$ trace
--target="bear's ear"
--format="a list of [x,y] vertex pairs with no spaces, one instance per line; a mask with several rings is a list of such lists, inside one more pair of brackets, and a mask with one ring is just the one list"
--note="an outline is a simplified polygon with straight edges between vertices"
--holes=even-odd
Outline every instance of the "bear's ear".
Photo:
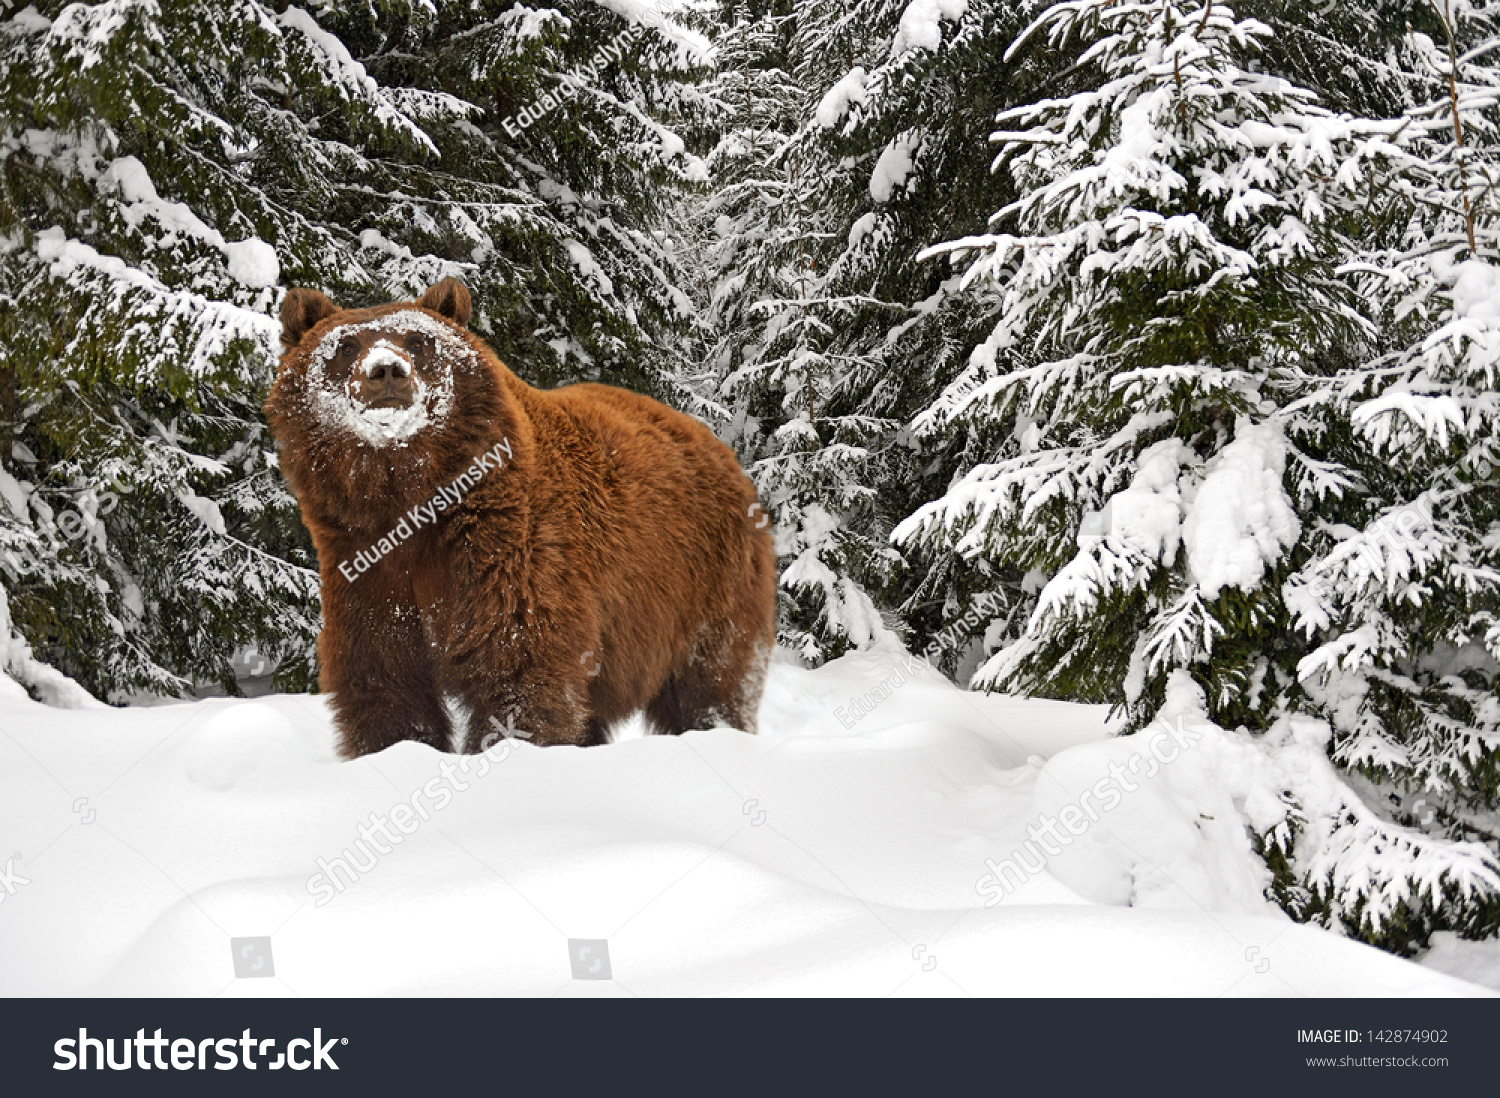
[[289,348],[297,346],[306,332],[327,317],[340,310],[326,295],[317,290],[298,288],[288,291],[281,307],[280,315],[283,328],[282,341]]
[[418,303],[422,307],[437,313],[451,320],[461,327],[467,327],[472,311],[471,297],[467,289],[457,280],[450,277],[442,280],[427,290]]

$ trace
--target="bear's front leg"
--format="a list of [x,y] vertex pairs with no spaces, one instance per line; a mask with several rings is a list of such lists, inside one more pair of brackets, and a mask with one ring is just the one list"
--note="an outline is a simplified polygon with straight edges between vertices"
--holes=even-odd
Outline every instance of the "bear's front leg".
[[506,646],[501,659],[495,659],[493,646],[487,658],[456,661],[449,669],[449,678],[459,686],[470,711],[465,751],[475,754],[501,738],[514,738],[542,746],[567,744],[585,745],[603,742],[595,724],[589,700],[588,675],[575,653],[520,648],[513,644]]
[[403,740],[414,740],[444,751],[451,750],[451,725],[436,677],[434,665],[415,604],[392,598],[358,603],[325,599],[325,626],[319,641],[321,686],[333,695],[331,702],[343,757],[352,758],[381,750]]
[[502,738],[515,738],[541,746],[564,745],[590,745],[603,742],[596,730],[589,707],[586,687],[581,683],[562,681],[560,674],[541,681],[491,689],[481,701],[471,706],[466,752],[478,753]]

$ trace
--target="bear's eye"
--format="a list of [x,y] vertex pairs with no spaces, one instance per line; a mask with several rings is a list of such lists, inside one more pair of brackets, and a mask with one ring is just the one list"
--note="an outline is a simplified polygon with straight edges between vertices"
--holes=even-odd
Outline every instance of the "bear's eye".
[[357,354],[359,349],[357,341],[351,337],[346,337],[340,342],[337,352],[340,358],[347,361],[353,359]]
[[406,337],[404,342],[406,350],[413,355],[425,355],[428,350],[428,341],[425,336],[418,334],[411,334]]

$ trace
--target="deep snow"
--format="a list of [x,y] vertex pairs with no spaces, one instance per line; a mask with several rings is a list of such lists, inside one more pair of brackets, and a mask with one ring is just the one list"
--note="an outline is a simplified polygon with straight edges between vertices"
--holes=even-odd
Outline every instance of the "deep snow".
[[[1045,869],[986,908],[985,867],[1025,848],[1027,824],[1060,807],[1141,746],[1139,739],[1106,739],[1103,708],[965,693],[890,650],[847,657],[814,671],[774,665],[757,738],[722,729],[579,749],[502,743],[483,777],[453,770],[457,758],[411,743],[354,762],[336,763],[323,699],[281,695],[118,710],[44,708],[0,675],[0,882],[0,994],[344,995],[391,994],[1437,995],[1485,993],[1445,971],[1500,985],[1494,946],[1440,939],[1426,968],[1288,919],[1260,897],[1261,872],[1245,841],[1241,806],[1204,783],[1212,753],[1193,746],[1105,813]],[[430,818],[402,817],[412,831],[344,891],[308,886],[319,867],[354,847],[363,823],[417,797]],[[270,936],[274,978],[235,978],[230,938]],[[612,981],[573,980],[568,940],[607,939]],[[462,785],[439,804],[432,794],[446,769]]]

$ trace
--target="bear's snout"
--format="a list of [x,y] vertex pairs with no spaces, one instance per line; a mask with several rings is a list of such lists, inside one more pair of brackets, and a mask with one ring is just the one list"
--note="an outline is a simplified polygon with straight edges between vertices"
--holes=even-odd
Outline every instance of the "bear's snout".
[[414,373],[412,363],[389,345],[377,345],[365,357],[355,376],[357,397],[362,404],[372,408],[406,408],[411,406],[415,398]]

